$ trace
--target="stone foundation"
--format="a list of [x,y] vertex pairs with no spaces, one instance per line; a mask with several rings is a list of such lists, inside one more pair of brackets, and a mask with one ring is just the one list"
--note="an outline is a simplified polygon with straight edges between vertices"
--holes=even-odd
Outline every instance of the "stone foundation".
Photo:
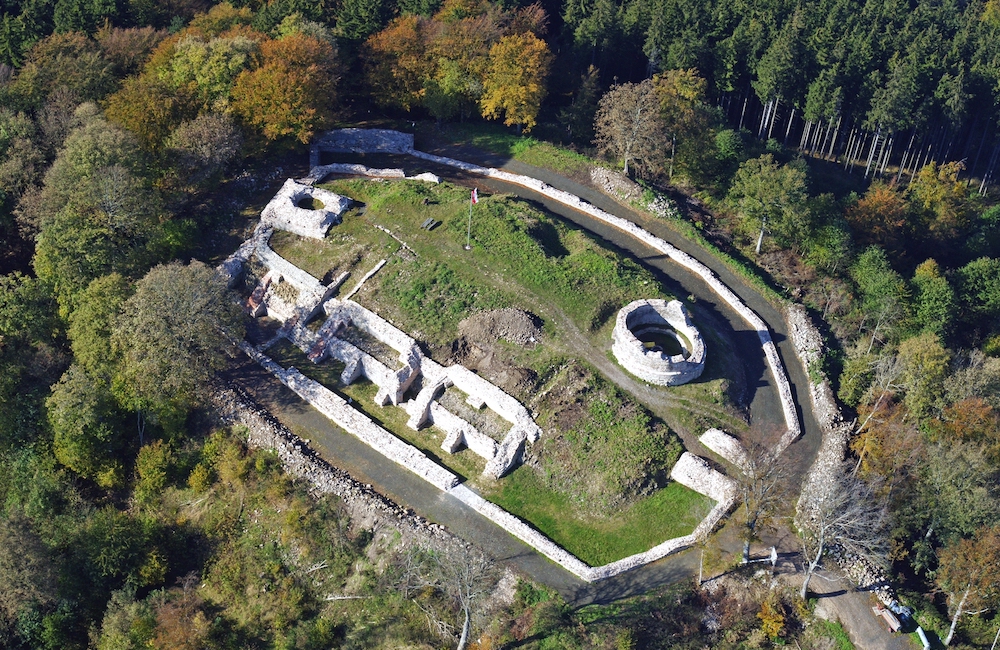
[[[340,221],[340,216],[350,203],[350,200],[325,190],[299,183],[292,179],[288,179],[276,195],[267,205],[261,214],[261,224],[284,230],[306,237],[323,239],[330,226]],[[298,203],[307,197],[322,202],[323,209],[310,209],[298,207]]]
[[[680,385],[698,379],[704,370],[706,350],[700,332],[691,324],[690,316],[681,302],[654,299],[634,301],[619,311],[613,333],[613,353],[621,365],[632,374],[649,383],[664,386]],[[660,350],[650,349],[637,337],[650,330],[672,335],[682,347],[683,353],[670,356]],[[682,338],[672,333],[671,329],[681,334]]]

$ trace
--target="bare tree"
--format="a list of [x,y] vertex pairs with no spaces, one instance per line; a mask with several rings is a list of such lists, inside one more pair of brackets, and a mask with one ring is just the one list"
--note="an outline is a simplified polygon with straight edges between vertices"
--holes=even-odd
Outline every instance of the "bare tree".
[[630,163],[639,168],[649,168],[654,161],[664,156],[666,144],[665,127],[660,114],[660,105],[652,81],[646,80],[637,84],[629,83],[613,86],[600,100],[595,120],[596,144],[600,152],[624,161],[625,173],[629,174]]
[[492,560],[479,551],[471,547],[459,546],[435,555],[435,571],[439,588],[455,602],[463,617],[462,630],[457,650],[465,650],[469,640],[473,613],[476,604],[494,590],[498,579],[496,568]]
[[784,502],[787,494],[787,475],[783,466],[769,447],[752,441],[747,447],[747,452],[739,474],[736,479],[742,502],[743,556],[743,564],[749,563],[750,544],[758,540],[760,532],[771,525],[774,517]]
[[828,477],[809,481],[804,488],[799,502],[798,525],[801,533],[806,567],[800,596],[805,600],[810,579],[828,552],[836,548],[842,558],[866,561],[877,566],[884,566],[887,553],[887,540],[888,512],[884,501],[878,498],[870,485],[850,472],[846,464],[841,463]]

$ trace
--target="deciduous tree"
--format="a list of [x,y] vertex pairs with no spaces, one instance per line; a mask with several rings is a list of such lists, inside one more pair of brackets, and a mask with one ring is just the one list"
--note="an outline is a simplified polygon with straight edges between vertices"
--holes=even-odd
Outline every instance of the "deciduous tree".
[[629,83],[613,86],[600,100],[595,120],[595,143],[602,154],[609,155],[624,163],[625,174],[629,174],[630,164],[633,168],[651,173],[658,162],[663,159],[665,142],[664,126],[660,113],[659,100],[651,81],[647,80],[640,83]]
[[545,42],[530,32],[502,37],[490,50],[488,67],[484,81],[484,91],[481,101],[483,116],[489,119],[497,119],[503,112],[505,124],[522,126],[529,131],[536,123],[538,112],[546,93],[546,82],[552,57]]
[[741,512],[741,520],[743,535],[743,564],[749,563],[750,544],[759,540],[760,531],[768,527],[784,503],[787,492],[785,467],[767,446],[756,443],[747,444],[745,463],[737,468],[739,472],[736,480],[742,503]]
[[58,461],[80,475],[94,480],[103,487],[116,487],[123,479],[121,465],[114,456],[121,449],[124,437],[124,421],[106,384],[90,376],[79,366],[73,365],[53,388],[52,394],[46,402],[49,423],[54,433],[53,451]]
[[112,337],[113,348],[123,358],[118,391],[133,409],[150,411],[162,417],[176,416],[203,399],[201,391],[214,372],[222,367],[233,340],[242,339],[242,312],[220,277],[212,269],[197,261],[185,266],[176,262],[155,267],[137,283],[135,294],[124,303],[123,312],[114,325]]
[[888,510],[883,500],[877,497],[869,484],[853,475],[845,465],[841,465],[830,475],[821,480],[812,480],[807,483],[800,498],[796,521],[801,533],[806,567],[800,594],[805,601],[810,579],[832,547],[838,547],[843,554],[877,565],[884,565],[887,557],[887,536]]
[[973,610],[985,610],[994,608],[1000,601],[1000,527],[985,527],[978,530],[974,538],[959,540],[939,551],[939,567],[935,577],[937,585],[948,595],[949,605],[953,612],[951,625],[944,641],[945,646],[951,645],[960,617]]
[[237,79],[232,91],[232,109],[243,121],[259,130],[271,142],[290,136],[303,143],[307,143],[315,132],[327,127],[332,119],[338,68],[335,51],[330,43],[296,32],[277,41],[265,42],[262,47],[263,65],[255,70],[243,72]]
[[771,153],[742,163],[734,178],[727,198],[740,215],[738,227],[749,238],[771,231],[781,247],[796,247],[801,245],[811,231],[810,215],[807,200],[807,179],[803,169],[793,165],[781,165],[775,161]]

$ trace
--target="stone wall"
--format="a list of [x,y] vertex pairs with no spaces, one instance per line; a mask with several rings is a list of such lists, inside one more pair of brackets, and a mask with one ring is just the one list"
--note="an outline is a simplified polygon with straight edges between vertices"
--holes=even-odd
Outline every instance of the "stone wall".
[[[261,214],[261,224],[288,231],[301,236],[319,239],[323,239],[330,226],[340,221],[340,216],[350,203],[349,199],[342,197],[331,192],[299,183],[292,179],[288,179],[263,210]],[[314,210],[298,207],[298,203],[308,196],[323,203],[323,208]]]
[[464,171],[523,186],[591,216],[624,232],[663,254],[701,278],[722,300],[756,331],[759,339],[781,403],[786,429],[775,452],[779,453],[801,435],[801,428],[787,375],[766,323],[751,309],[705,265],[690,255],[627,220],[610,214],[569,193],[552,187],[537,179],[507,172],[493,168],[488,168],[424,152],[413,150],[411,156],[460,169]]
[[321,152],[408,154],[413,151],[414,141],[414,135],[391,130],[381,129],[368,129],[346,128],[327,132],[314,141],[310,149],[310,167],[319,166]]
[[[684,384],[700,377],[704,369],[706,350],[700,333],[692,324],[688,312],[678,300],[669,301],[654,299],[634,301],[619,311],[613,333],[612,351],[619,363],[633,375],[656,385],[671,386]],[[644,329],[665,329],[664,324],[685,336],[687,343],[678,337],[678,341],[688,354],[668,356],[664,352],[647,349],[636,334]]]
[[734,466],[741,471],[745,471],[749,464],[749,459],[746,450],[738,439],[718,429],[712,428],[705,431],[699,439],[704,446]]
[[419,476],[439,489],[446,491],[458,484],[458,477],[430,459],[416,448],[404,442],[372,421],[332,391],[303,375],[294,368],[284,368],[245,342],[241,342],[240,347],[244,352],[343,430],[355,436],[393,461]]

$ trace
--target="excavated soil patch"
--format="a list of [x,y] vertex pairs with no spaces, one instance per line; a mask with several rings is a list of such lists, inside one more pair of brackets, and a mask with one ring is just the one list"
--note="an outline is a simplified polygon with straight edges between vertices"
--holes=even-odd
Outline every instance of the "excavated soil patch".
[[530,346],[540,341],[542,333],[540,318],[526,311],[510,308],[479,312],[459,322],[459,332],[471,343],[479,345],[488,345],[503,339],[517,346]]

